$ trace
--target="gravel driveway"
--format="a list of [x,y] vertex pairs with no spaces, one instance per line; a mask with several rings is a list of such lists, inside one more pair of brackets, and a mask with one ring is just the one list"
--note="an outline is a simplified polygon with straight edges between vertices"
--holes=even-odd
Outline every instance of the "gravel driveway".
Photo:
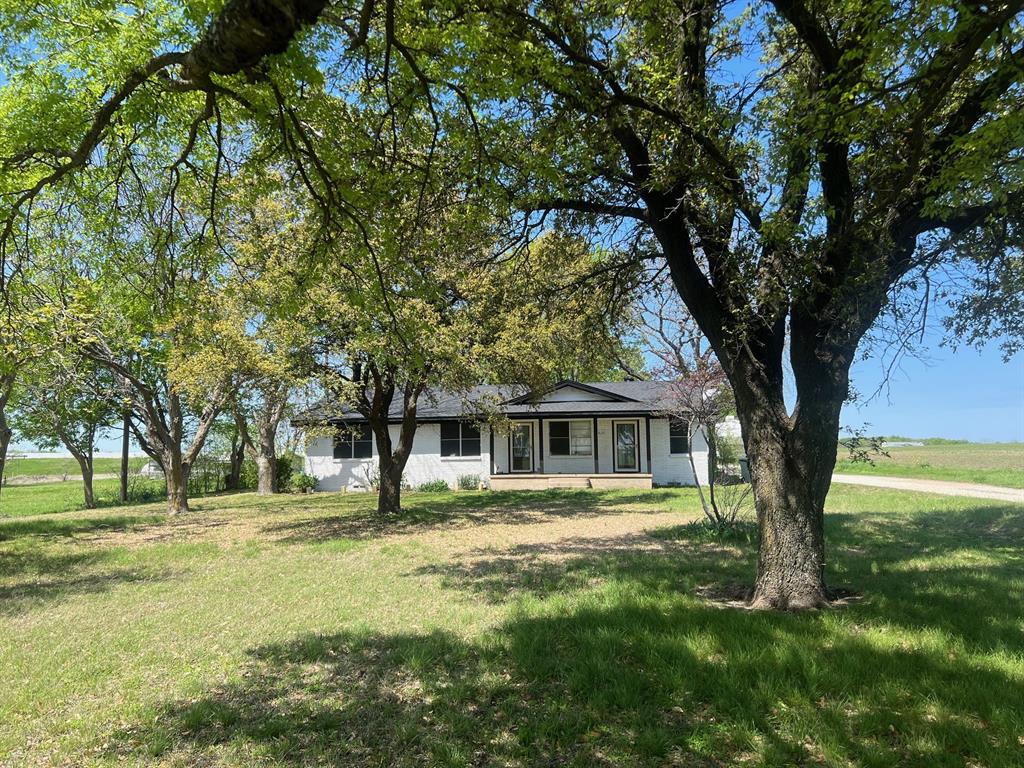
[[833,482],[861,485],[874,487],[932,493],[950,496],[963,496],[996,500],[1024,504],[1024,489],[1015,489],[988,485],[946,481],[881,476],[833,474]]

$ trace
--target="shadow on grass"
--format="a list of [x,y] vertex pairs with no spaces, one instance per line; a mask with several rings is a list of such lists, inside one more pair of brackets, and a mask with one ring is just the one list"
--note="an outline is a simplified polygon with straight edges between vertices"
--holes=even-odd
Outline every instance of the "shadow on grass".
[[610,605],[594,603],[557,613],[516,618],[479,642],[467,642],[443,631],[427,635],[311,635],[254,649],[239,679],[197,698],[169,703],[147,723],[112,735],[110,757],[158,757],[187,764],[229,754],[227,762],[267,760],[284,765],[406,766],[421,765],[717,765],[740,759],[786,765],[823,760],[872,764],[953,766],[974,758],[987,765],[1007,764],[1018,752],[1019,703],[1024,697],[1021,678],[950,656],[940,649],[889,647],[869,637],[841,631],[823,615],[789,616],[718,610],[684,599],[658,602],[623,598]]
[[542,599],[563,594],[571,590],[612,582],[625,583],[654,592],[685,594],[710,585],[733,585],[752,581],[755,558],[753,550],[718,541],[694,541],[679,537],[689,532],[687,525],[608,537],[585,537],[562,539],[555,542],[524,544],[498,551],[487,548],[476,549],[457,561],[431,564],[419,568],[414,574],[439,576],[444,586],[496,605],[513,602],[524,596]]
[[68,537],[80,534],[115,530],[119,531],[130,530],[147,525],[160,523],[166,521],[166,515],[149,515],[135,514],[82,517],[45,517],[41,518],[0,520],[0,542],[10,541],[22,537],[34,536],[39,537]]
[[[935,510],[914,517],[832,513],[828,518],[827,538],[830,548],[830,585],[845,592],[851,587],[866,598],[856,606],[840,609],[854,620],[900,627],[919,632],[938,630],[972,652],[1006,651],[1024,653],[1020,614],[1024,599],[1024,530],[1024,512],[1014,507],[986,506],[959,511]],[[458,561],[429,564],[415,573],[440,576],[443,586],[494,604],[510,603],[524,596],[541,599],[616,581],[656,593],[706,594],[743,593],[753,582],[756,570],[756,537],[744,528],[737,537],[707,538],[697,526],[683,525],[611,538],[584,537],[548,543],[522,545],[506,550],[477,549]]]
[[137,582],[169,577],[166,572],[155,572],[149,568],[108,568],[118,553],[108,548],[102,548],[76,542],[75,537],[140,529],[161,521],[163,517],[134,515],[130,516],[98,516],[82,518],[43,518],[0,522],[0,613],[11,614],[37,607],[42,604],[80,594],[105,591],[119,584]]
[[[677,527],[631,536],[519,547],[506,554],[479,549],[464,563],[430,569],[452,590],[501,603],[516,595],[527,598],[500,627],[472,641],[449,633],[381,635],[363,632],[305,636],[255,648],[235,680],[189,700],[170,701],[145,722],[111,735],[109,757],[188,763],[211,761],[360,766],[468,765],[593,766],[607,765],[836,764],[943,766],[1019,764],[1024,695],[1019,620],[1021,580],[1017,509],[980,508],[955,512],[933,511],[921,516],[833,515],[828,523],[835,570],[868,593],[865,602],[839,610],[792,616],[715,608],[691,596],[702,583],[752,578],[754,545],[693,540]],[[943,561],[958,555],[985,557],[984,564],[960,568]]]
[[102,592],[124,584],[134,584],[168,579],[174,577],[174,572],[169,570],[155,572],[151,569],[142,570],[127,568],[119,568],[98,573],[87,573],[67,572],[61,575],[52,575],[7,585],[0,585],[0,614],[12,614],[35,609],[46,603],[78,595]]
[[827,536],[832,552],[833,569],[870,596],[860,609],[869,619],[918,631],[938,630],[962,642],[969,649],[979,651],[1008,650],[1024,653],[1024,638],[1020,623],[1021,607],[1024,603],[1024,508],[1011,505],[991,504],[957,510],[932,509],[911,515],[866,514],[829,514]]
[[529,492],[466,492],[431,494],[414,492],[403,495],[403,514],[393,517],[379,517],[374,510],[375,496],[353,499],[354,494],[314,494],[335,501],[334,505],[318,500],[314,502],[319,512],[333,512],[339,499],[347,506],[343,514],[315,514],[301,519],[268,525],[263,530],[283,542],[295,544],[326,541],[332,539],[367,539],[390,533],[415,531],[441,527],[460,527],[493,524],[526,525],[554,519],[584,519],[631,508],[652,513],[667,511],[663,504],[684,510],[688,497],[676,490],[646,491],[641,494],[622,492],[549,490]]

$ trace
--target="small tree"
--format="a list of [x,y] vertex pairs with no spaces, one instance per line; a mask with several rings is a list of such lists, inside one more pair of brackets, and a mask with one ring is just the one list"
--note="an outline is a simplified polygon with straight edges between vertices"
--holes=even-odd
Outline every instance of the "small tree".
[[232,415],[242,445],[257,464],[257,493],[264,496],[278,492],[277,432],[289,409],[290,395],[307,383],[301,367],[302,355],[312,338],[309,330],[298,317],[302,311],[303,293],[296,279],[312,256],[315,240],[303,216],[308,206],[301,189],[291,188],[280,175],[254,173],[235,178],[230,186],[227,207],[233,220],[231,236],[222,244],[228,256],[225,263],[226,281],[218,298],[221,316],[217,326],[207,330],[202,360],[192,357],[179,360],[179,373],[185,376],[186,369],[214,365],[235,372],[239,384],[232,403]]
[[[739,495],[730,493],[727,502],[719,497],[719,470],[720,426],[725,417],[734,413],[735,405],[729,380],[695,321],[671,289],[659,282],[660,271],[648,275],[648,289],[641,304],[634,309],[634,327],[645,350],[659,362],[654,368],[654,375],[671,381],[664,412],[669,418],[688,425],[689,461],[705,516],[714,527],[721,528],[734,523],[742,503],[750,491],[748,487]],[[693,437],[700,431],[708,445],[708,495],[705,495],[692,451]]]
[[76,460],[81,470],[85,506],[90,509],[95,507],[93,484],[93,454],[98,434],[112,423],[117,414],[117,395],[115,383],[109,371],[74,354],[69,357],[53,351],[41,358],[27,371],[20,386],[19,406],[15,418],[15,429],[21,438],[45,448],[65,447]]
[[278,428],[287,411],[289,390],[286,382],[265,382],[245,388],[245,405],[236,406],[234,413],[238,430],[242,443],[255,460],[257,467],[257,494],[270,495],[279,492],[277,441]]
[[7,409],[13,393],[16,376],[14,369],[0,372],[0,492],[1,494],[5,478],[7,455],[13,435],[13,430],[9,422]]
[[0,264],[0,286],[3,300],[0,306],[0,494],[3,488],[9,447],[14,434],[11,412],[17,403],[18,385],[26,370],[40,354],[41,344],[39,340],[47,335],[40,332],[40,328],[45,326],[45,320],[32,293],[27,290],[26,271],[20,269],[17,275],[8,274],[7,264]]
[[[749,493],[749,485],[738,494],[728,493],[728,498],[722,498],[719,492],[721,476],[719,462],[721,451],[720,425],[726,416],[733,412],[734,406],[727,377],[716,361],[712,360],[678,376],[671,384],[665,415],[688,424],[689,460],[704,513],[709,523],[720,530],[735,523],[743,502]],[[703,434],[708,446],[708,495],[705,496],[694,460],[692,445],[693,437],[698,431]]]
[[[98,190],[89,210],[80,209],[59,223],[61,227],[86,239],[92,246],[82,253],[57,255],[50,267],[63,287],[58,299],[58,335],[81,350],[81,355],[109,371],[133,414],[130,424],[139,445],[164,471],[169,514],[188,512],[188,475],[215,421],[230,400],[237,386],[235,370],[217,365],[201,366],[202,342],[223,318],[218,275],[219,255],[205,236],[202,222],[188,216],[195,213],[195,189],[180,188],[175,209],[156,207],[141,179],[132,187],[110,191],[115,199],[107,201],[105,189]],[[177,374],[179,360],[196,360],[189,377]],[[94,212],[93,207],[103,210],[104,205],[117,209],[116,217]],[[118,250],[111,253],[106,244],[116,241]]]

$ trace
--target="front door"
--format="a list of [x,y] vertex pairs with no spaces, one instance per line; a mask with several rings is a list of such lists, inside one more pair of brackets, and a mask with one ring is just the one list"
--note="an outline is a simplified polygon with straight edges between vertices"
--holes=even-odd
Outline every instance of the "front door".
[[629,422],[614,422],[615,449],[614,454],[614,472],[638,472],[638,455],[637,422],[631,421]]
[[511,451],[512,455],[511,468],[512,472],[533,472],[533,425],[529,423],[518,423],[513,426],[511,441]]

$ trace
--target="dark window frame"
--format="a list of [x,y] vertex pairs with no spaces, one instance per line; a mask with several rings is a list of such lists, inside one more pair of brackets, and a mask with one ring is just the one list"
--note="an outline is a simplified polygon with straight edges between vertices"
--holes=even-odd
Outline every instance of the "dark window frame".
[[[675,456],[688,456],[691,452],[691,444],[690,421],[679,419],[670,419],[669,428],[670,455]],[[682,440],[685,450],[681,451],[677,450],[677,441]],[[682,434],[678,434],[681,429]]]
[[342,432],[335,436],[333,446],[333,460],[361,460],[373,457],[373,436],[368,424],[358,424],[348,427]]
[[[440,424],[440,457],[445,458],[453,458],[478,457],[482,455],[482,440],[480,427],[468,421],[447,421]],[[455,435],[451,434],[454,428]]]
[[[594,453],[595,436],[592,419],[552,419],[547,421],[548,425],[548,452],[550,457],[565,458],[592,458]],[[572,427],[573,423],[585,424],[589,434],[590,450],[586,453],[573,452]],[[555,449],[554,444],[555,439],[566,442],[567,452],[562,452]],[[565,434],[553,435],[552,427],[565,425]]]

